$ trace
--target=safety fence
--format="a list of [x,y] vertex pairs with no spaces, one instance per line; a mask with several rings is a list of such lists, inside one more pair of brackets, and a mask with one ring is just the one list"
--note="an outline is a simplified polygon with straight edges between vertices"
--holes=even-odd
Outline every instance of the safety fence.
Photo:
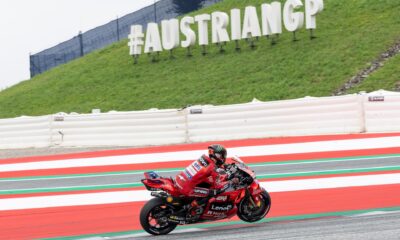
[[134,24],[139,24],[145,27],[148,22],[161,22],[161,20],[173,18],[213,4],[223,0],[160,0],[151,5],[132,13],[117,19],[106,24],[95,28],[84,33],[80,33],[71,39],[61,43],[55,46],[30,56],[30,67],[31,77],[44,72],[62,64],[83,56],[95,50],[100,49],[122,39],[127,38],[130,30],[130,26]]
[[254,101],[250,103],[220,106],[195,106],[183,109],[157,110],[126,112],[115,112],[92,114],[70,114],[60,113],[48,116],[34,117],[22,117],[11,119],[0,119],[0,149],[59,146],[63,147],[84,146],[142,146],[239,139],[270,137],[334,134],[345,134],[369,132],[400,132],[400,93],[383,91],[378,91],[372,93],[320,98],[308,97],[292,100],[266,102]]

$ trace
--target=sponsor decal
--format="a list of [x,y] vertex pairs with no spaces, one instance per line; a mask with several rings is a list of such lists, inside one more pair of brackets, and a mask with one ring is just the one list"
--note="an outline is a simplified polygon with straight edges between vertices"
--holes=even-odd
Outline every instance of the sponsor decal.
[[215,199],[218,201],[226,201],[227,200],[227,196],[219,196]]
[[186,170],[188,169],[185,169],[184,172],[186,176],[190,179],[192,179],[192,175]]
[[183,189],[181,185],[176,181],[175,182],[176,186],[180,189]]
[[385,101],[385,100],[384,96],[369,96],[368,99],[369,102],[381,102]]
[[200,171],[202,167],[196,162],[198,161],[195,161],[195,162],[188,166],[184,171],[188,178],[191,179],[196,175],[198,171]]
[[208,211],[207,214],[207,215],[211,215],[219,218],[224,218],[228,216],[223,212]]
[[185,217],[181,217],[173,215],[169,217],[169,221],[180,224],[186,224]]
[[187,181],[186,180],[183,176],[179,175],[178,174],[179,179],[183,181]]
[[219,211],[226,212],[232,209],[233,207],[233,205],[231,204],[212,204],[210,209],[214,211]]
[[208,195],[208,190],[206,189],[199,188],[195,188],[194,191],[196,193],[203,194],[204,195]]
[[196,162],[195,162],[192,164],[194,168],[198,171],[200,171],[202,167]]
[[191,165],[186,168],[189,173],[193,176],[198,172],[196,171],[198,170],[194,169],[195,168]]
[[199,159],[200,164],[204,166],[205,167],[207,167],[209,164],[209,162],[205,159],[202,157]]

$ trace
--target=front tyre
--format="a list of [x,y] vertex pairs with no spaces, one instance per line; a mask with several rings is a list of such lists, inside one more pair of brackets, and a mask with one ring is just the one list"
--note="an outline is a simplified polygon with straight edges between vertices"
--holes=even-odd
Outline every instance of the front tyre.
[[237,214],[240,219],[247,222],[255,222],[260,220],[264,218],[268,213],[271,207],[271,199],[269,194],[265,189],[260,195],[261,200],[261,204],[260,207],[253,207],[251,203],[250,202],[249,198],[244,198],[239,204],[238,208],[238,212]]
[[147,232],[153,235],[164,235],[169,233],[175,229],[177,225],[168,221],[168,216],[172,214],[174,211],[173,207],[165,203],[162,199],[158,198],[153,198],[145,204],[140,213],[140,222],[143,229]]

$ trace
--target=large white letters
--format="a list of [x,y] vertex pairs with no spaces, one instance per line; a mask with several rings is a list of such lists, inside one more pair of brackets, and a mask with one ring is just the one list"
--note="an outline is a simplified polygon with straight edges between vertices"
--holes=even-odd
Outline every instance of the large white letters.
[[[158,24],[154,23],[148,23],[146,36],[144,36],[142,25],[132,25],[130,33],[128,37],[129,41],[128,45],[130,50],[130,55],[134,55],[135,59],[143,52],[143,45],[145,53],[159,52],[165,50],[171,50],[180,46],[184,48],[193,47],[198,40],[198,45],[203,46],[209,45],[209,23],[211,23],[211,34],[212,43],[225,43],[232,40],[237,41],[257,37],[274,35],[282,33],[282,21],[286,30],[292,32],[300,30],[306,22],[306,29],[316,29],[316,16],[325,9],[323,0],[286,0],[283,7],[280,1],[275,0],[271,3],[265,3],[260,5],[261,19],[258,15],[257,8],[253,6],[247,6],[244,10],[243,15],[240,9],[231,9],[230,14],[223,12],[217,11],[210,14],[201,14],[193,17],[189,16],[185,16],[181,20],[175,19],[165,20],[161,21],[161,37]],[[197,34],[191,27],[197,22]],[[300,10],[304,5],[305,11]],[[181,38],[181,33],[183,37],[181,42]]]
[[215,43],[219,43],[226,42],[230,41],[228,32],[227,31],[227,27],[229,23],[229,15],[223,12],[214,12],[212,15],[212,42]]
[[140,55],[142,52],[142,47],[144,43],[143,40],[144,36],[142,26],[140,25],[132,25],[131,28],[131,32],[128,37],[130,41],[129,41],[128,45],[130,48],[130,55]]
[[316,27],[316,15],[322,11],[324,7],[323,0],[306,0],[305,3],[306,23],[306,29],[315,29]]
[[162,49],[160,35],[157,23],[148,23],[147,30],[145,48],[145,53],[158,52],[162,51]]
[[207,45],[209,44],[208,33],[208,20],[209,22],[211,18],[209,14],[201,14],[203,15],[199,15],[195,16],[195,21],[198,22],[198,31],[199,45]]
[[281,3],[279,2],[274,2],[271,4],[263,4],[261,5],[262,13],[262,27],[263,35],[266,36],[274,34],[281,34],[282,32],[282,20],[281,7]]
[[165,50],[171,50],[179,46],[180,41],[179,22],[177,19],[172,19],[170,20],[164,20],[161,22],[162,30],[162,45]]
[[253,37],[260,37],[261,33],[259,21],[256,8],[252,6],[249,6],[245,8],[245,10],[243,23],[243,27],[242,38],[245,39]]
[[287,30],[291,32],[293,32],[299,30],[303,26],[304,20],[304,14],[301,12],[294,12],[294,10],[296,10],[303,6],[301,0],[287,0],[284,7],[284,24]]
[[232,9],[231,12],[231,39],[234,40],[241,40],[241,21],[240,10],[238,9]]
[[196,35],[195,33],[190,27],[191,24],[194,24],[194,18],[192,17],[190,17],[186,16],[188,17],[183,17],[181,21],[180,26],[182,34],[186,37],[186,40],[182,41],[181,44],[182,47],[185,48],[192,46],[194,46],[196,41]]

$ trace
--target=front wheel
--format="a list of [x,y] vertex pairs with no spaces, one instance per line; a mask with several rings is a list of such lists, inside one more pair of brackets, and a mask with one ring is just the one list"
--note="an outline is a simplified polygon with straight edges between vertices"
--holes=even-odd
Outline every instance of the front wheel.
[[164,235],[169,233],[175,229],[177,225],[168,221],[168,216],[172,214],[174,210],[172,206],[166,204],[162,199],[158,198],[153,198],[145,204],[140,213],[140,221],[141,225],[145,231],[153,235]]
[[240,219],[247,222],[255,222],[260,220],[264,218],[268,213],[271,207],[271,199],[269,194],[265,189],[260,195],[261,201],[261,205],[258,207],[253,207],[249,199],[250,198],[244,198],[239,204],[238,208],[238,212],[237,214]]

